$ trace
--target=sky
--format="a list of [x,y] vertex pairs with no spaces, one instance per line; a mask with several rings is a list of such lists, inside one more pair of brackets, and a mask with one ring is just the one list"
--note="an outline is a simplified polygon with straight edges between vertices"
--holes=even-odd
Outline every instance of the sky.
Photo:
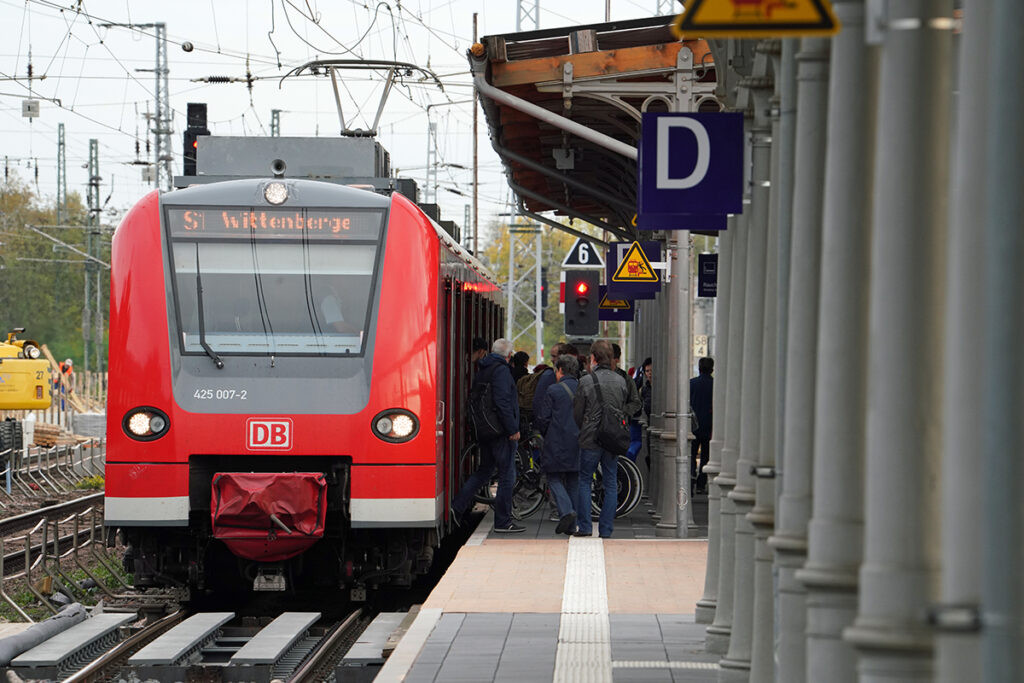
[[[120,0],[0,0],[0,151],[9,170],[35,186],[43,197],[56,196],[58,123],[65,124],[67,189],[85,194],[90,139],[98,139],[102,199],[106,204],[105,221],[111,224],[153,186],[142,181],[142,162],[152,158],[146,113],[154,111],[156,40],[153,28],[102,27],[106,24],[166,23],[169,97],[173,116],[172,146],[174,175],[181,174],[182,135],[188,102],[206,102],[212,135],[270,135],[271,109],[279,109],[282,136],[338,136],[340,124],[329,79],[310,77],[281,79],[290,69],[315,59],[389,59],[417,64],[436,73],[444,89],[414,74],[392,91],[381,119],[378,139],[389,152],[395,174],[425,183],[429,121],[437,125],[438,197],[443,217],[462,224],[472,188],[472,89],[465,52],[473,41],[472,15],[477,12],[479,36],[516,31],[516,0],[258,0],[176,0],[163,2]],[[482,111],[479,118],[480,230],[509,209],[510,196],[498,158],[491,149]],[[385,75],[362,71],[345,73],[341,93],[342,109],[351,128],[368,128],[376,111]],[[604,21],[606,0],[539,0],[539,24],[542,29]],[[654,16],[658,0],[609,0],[612,20]],[[22,103],[29,95],[40,100],[39,118],[22,117]],[[233,78],[241,82],[213,83],[199,81],[212,76]]]

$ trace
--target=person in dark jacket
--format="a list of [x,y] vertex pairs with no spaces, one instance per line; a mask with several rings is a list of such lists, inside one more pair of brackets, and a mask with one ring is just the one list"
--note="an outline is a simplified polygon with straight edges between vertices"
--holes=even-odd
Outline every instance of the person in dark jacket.
[[[532,403],[532,413],[535,417],[541,408],[541,404],[546,394],[548,388],[556,382],[554,368],[547,368],[539,378],[536,385]],[[557,343],[552,346],[551,355],[552,366],[556,363],[558,358],[565,353],[564,349],[565,343]],[[534,428],[537,428],[536,421],[534,418]]]
[[[690,379],[690,408],[696,419],[697,429],[693,431],[694,439],[691,443],[691,494],[695,486],[698,492],[704,492],[706,488],[706,475],[702,472],[709,460],[709,445],[712,434],[713,361],[711,357],[702,357],[698,363],[699,376]],[[698,453],[700,463],[698,469]]]
[[[631,444],[625,456],[635,462],[638,453],[642,447],[642,429],[638,419],[640,415],[639,409],[635,415],[628,415]],[[620,367],[621,357],[621,347],[616,343],[612,343],[613,354],[612,369],[626,381],[627,387],[634,396],[634,397],[639,402],[639,391],[636,385],[625,371]]]
[[529,354],[524,351],[517,351],[512,357],[511,363],[512,367],[512,374],[514,383],[529,373],[529,369],[527,366],[529,359]]
[[479,361],[479,370],[473,380],[474,387],[481,383],[491,383],[491,396],[506,433],[500,437],[480,441],[480,467],[467,479],[453,501],[453,510],[458,518],[463,517],[470,508],[475,494],[492,476],[496,467],[498,475],[498,486],[494,503],[494,529],[496,533],[521,533],[526,529],[512,520],[512,492],[516,477],[514,457],[520,436],[518,398],[509,363],[513,352],[512,342],[502,338],[493,343],[492,352]]
[[555,363],[557,383],[548,387],[535,420],[538,429],[544,438],[540,459],[540,467],[547,475],[547,481],[554,498],[559,517],[556,532],[570,534],[576,529],[575,522],[578,514],[575,503],[578,493],[578,475],[580,466],[579,429],[573,417],[573,402],[578,383],[576,376],[579,364],[574,356],[560,355]]
[[[597,433],[604,405],[614,406],[627,415],[633,415],[641,408],[635,390],[630,391],[627,381],[611,370],[613,352],[611,346],[606,340],[596,340],[591,348],[591,372],[583,376],[579,383],[574,402],[574,418],[580,429],[581,462],[577,510],[589,510],[593,476],[600,464],[603,475],[604,495],[599,522],[599,535],[603,538],[608,538],[612,535],[617,498],[617,459],[615,455],[601,448],[597,441]],[[589,514],[582,514],[577,521],[579,527],[577,535],[592,536],[592,523]],[[594,384],[600,383],[600,398]]]

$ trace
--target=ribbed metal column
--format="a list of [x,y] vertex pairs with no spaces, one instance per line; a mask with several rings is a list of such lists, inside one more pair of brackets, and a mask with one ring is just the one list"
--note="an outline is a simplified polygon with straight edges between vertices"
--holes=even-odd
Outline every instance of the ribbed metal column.
[[680,445],[677,436],[677,403],[679,392],[679,382],[689,380],[685,375],[688,339],[679,339],[680,318],[687,304],[680,300],[681,292],[677,276],[687,277],[684,261],[680,263],[679,232],[672,232],[666,244],[664,257],[666,261],[675,258],[673,265],[673,282],[664,282],[661,296],[666,312],[664,327],[667,351],[664,355],[659,384],[661,388],[663,421],[660,435],[661,445],[660,481],[658,503],[659,520],[656,526],[656,536],[676,538],[677,519],[676,510],[677,467],[676,462]]
[[735,553],[733,623],[728,653],[720,662],[719,681],[745,681],[749,678],[753,624],[753,601],[754,529],[747,516],[755,502],[754,480],[751,468],[757,463],[760,437],[762,361],[764,329],[764,297],[769,206],[770,158],[770,132],[769,101],[772,90],[768,55],[759,51],[755,58],[753,75],[741,80],[741,87],[746,89],[751,99],[754,117],[751,129],[751,195],[744,318],[743,359],[743,389],[741,397],[740,447],[736,470],[737,485],[729,495],[735,506]]
[[890,0],[880,66],[879,117],[875,147],[870,294],[868,414],[866,428],[865,540],[857,619],[843,634],[857,649],[860,682],[930,680],[932,673],[932,632],[923,619],[929,604],[937,597],[939,537],[941,442],[942,345],[951,105],[951,24],[952,0]]
[[710,445],[710,458],[704,470],[707,474],[708,488],[708,550],[704,593],[696,605],[696,622],[712,624],[717,606],[721,540],[720,525],[721,493],[715,477],[722,471],[722,449],[724,442],[726,406],[726,392],[728,372],[729,320],[733,247],[734,243],[733,232],[725,229],[718,238],[718,282],[716,296],[716,319],[717,359],[715,371],[715,390],[713,394],[713,413],[718,424],[714,428]]
[[987,139],[984,237],[983,390],[982,460],[984,495],[982,526],[983,586],[982,681],[1024,681],[1024,594],[1020,578],[1024,568],[1024,469],[1020,461],[1024,446],[1024,363],[1021,353],[1021,341],[1024,337],[1024,276],[1020,267],[1024,259],[1024,195],[1021,191],[1021,160],[1024,156],[1024,126],[1020,114],[1024,98],[1020,74],[1020,29],[1024,24],[1024,5],[1016,0],[993,0],[989,75],[993,84],[985,129]]
[[819,327],[815,384],[813,474],[814,491],[807,564],[795,574],[807,590],[807,681],[856,682],[856,655],[851,645],[842,640],[842,632],[856,616],[857,574],[863,552],[864,431],[868,380],[874,375],[868,366],[864,332],[868,325],[868,290],[871,238],[870,199],[877,97],[877,49],[864,45],[864,0],[839,0],[832,5],[844,29],[833,39],[829,91],[828,146],[825,171]]
[[[664,475],[663,461],[664,455],[664,443],[661,437],[665,430],[665,397],[666,387],[671,380],[667,370],[667,356],[666,337],[668,326],[667,292],[663,290],[654,301],[652,308],[656,311],[657,319],[655,331],[652,371],[652,409],[649,433],[652,473],[652,503],[655,512],[653,518],[660,521],[661,500],[664,488],[662,480]],[[663,243],[663,254],[666,247]]]
[[820,273],[820,240],[828,87],[829,41],[821,38],[802,39],[796,59],[798,84],[794,190],[786,345],[786,383],[781,492],[774,536],[768,541],[775,550],[779,584],[777,650],[777,679],[788,683],[803,681],[805,665],[805,596],[803,586],[794,576],[806,558],[807,524],[810,516],[813,436],[814,430],[813,417],[816,345],[818,332],[818,289]]
[[[942,567],[940,597],[942,604],[979,609],[981,604],[982,550],[980,529],[982,525],[982,470],[974,459],[963,455],[975,451],[981,442],[982,377],[978,367],[978,332],[983,326],[982,307],[984,243],[979,237],[978,223],[984,224],[987,205],[977,200],[985,193],[985,144],[978,144],[978,130],[985,130],[989,91],[989,62],[983,56],[989,53],[991,8],[990,0],[977,0],[971,4],[970,17],[960,37],[956,99],[955,165],[952,170],[945,352],[945,393],[943,399],[944,449],[942,467],[943,488],[955,494],[960,504],[942,507]],[[936,639],[937,682],[952,683],[973,679],[981,669],[981,642],[979,630],[959,628],[944,630],[940,627]]]
[[735,543],[735,503],[727,496],[735,485],[740,433],[740,402],[743,379],[742,354],[744,330],[743,326],[746,272],[747,232],[750,204],[746,200],[743,214],[730,218],[728,227],[733,243],[732,273],[730,281],[729,332],[727,383],[725,403],[724,436],[721,471],[714,481],[721,491],[718,597],[718,601],[713,623],[707,629],[706,648],[710,653],[724,654],[728,648],[732,625],[733,609]]
[[[777,412],[776,389],[777,381],[779,271],[778,264],[778,185],[780,156],[778,146],[780,80],[773,78],[774,89],[768,105],[771,123],[769,204],[767,220],[767,239],[764,296],[764,327],[761,372],[761,415],[754,508],[747,516],[754,528],[754,581],[753,628],[750,681],[758,683],[771,683],[774,679],[774,609],[773,552],[767,543],[774,527]],[[760,47],[771,58],[773,74],[777,73],[781,55],[781,40],[763,41]]]

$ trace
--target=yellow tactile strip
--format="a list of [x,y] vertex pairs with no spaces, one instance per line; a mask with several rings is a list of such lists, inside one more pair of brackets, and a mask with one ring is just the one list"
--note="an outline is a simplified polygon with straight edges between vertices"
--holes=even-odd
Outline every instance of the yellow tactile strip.
[[[514,612],[559,613],[562,608],[568,542],[562,539],[538,540],[489,539],[480,545],[463,547],[454,562],[424,604],[424,608],[439,608],[446,612]],[[703,593],[707,546],[704,540],[611,540],[603,541],[607,581],[608,611],[612,613],[657,614],[691,614]]]
[[425,602],[423,608],[440,607],[445,612],[510,612],[559,613],[561,608],[568,544],[566,540],[522,540],[489,540],[478,546],[465,546]]
[[703,596],[707,553],[707,540],[604,540],[609,613],[658,614],[693,614],[696,602]]

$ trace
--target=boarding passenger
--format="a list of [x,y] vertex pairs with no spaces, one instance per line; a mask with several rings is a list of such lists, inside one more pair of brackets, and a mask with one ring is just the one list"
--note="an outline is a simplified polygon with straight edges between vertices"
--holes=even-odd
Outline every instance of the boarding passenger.
[[[635,392],[627,387],[628,382],[611,370],[613,352],[610,344],[604,340],[597,340],[591,347],[590,363],[591,371],[580,380],[574,402],[574,418],[580,429],[581,464],[577,510],[589,510],[593,476],[599,464],[602,471],[604,494],[599,521],[599,534],[601,538],[611,538],[617,502],[617,456],[600,447],[597,441],[597,432],[605,404],[619,409],[626,415],[633,415],[639,410],[640,404]],[[592,536],[592,526],[590,515],[582,514],[577,520],[579,536]],[[598,394],[597,383],[600,388],[600,399]]]
[[516,382],[523,377],[529,374],[529,369],[527,366],[529,359],[529,354],[524,351],[518,351],[513,356],[511,360],[513,381]]
[[494,532],[499,533],[522,533],[526,528],[515,523],[512,517],[512,492],[516,477],[514,457],[520,436],[519,425],[519,406],[509,363],[513,353],[512,341],[501,338],[492,343],[492,352],[481,359],[478,365],[479,370],[474,378],[472,395],[476,395],[480,385],[490,384],[490,396],[503,432],[493,437],[479,439],[480,466],[466,481],[453,502],[453,509],[457,519],[464,518],[470,509],[475,494],[491,477],[497,468],[498,486],[494,503]]
[[548,387],[535,420],[537,426],[544,439],[540,457],[540,467],[547,475],[548,484],[554,498],[558,516],[557,533],[572,534],[576,529],[577,510],[575,501],[578,497],[578,477],[580,466],[579,429],[573,415],[573,404],[578,382],[576,378],[579,363],[574,356],[560,355],[555,363],[556,383]]
[[481,337],[474,337],[472,341],[471,350],[471,355],[470,359],[471,365],[474,370],[478,369],[479,361],[483,359],[487,354],[488,350],[488,345],[485,339]]

